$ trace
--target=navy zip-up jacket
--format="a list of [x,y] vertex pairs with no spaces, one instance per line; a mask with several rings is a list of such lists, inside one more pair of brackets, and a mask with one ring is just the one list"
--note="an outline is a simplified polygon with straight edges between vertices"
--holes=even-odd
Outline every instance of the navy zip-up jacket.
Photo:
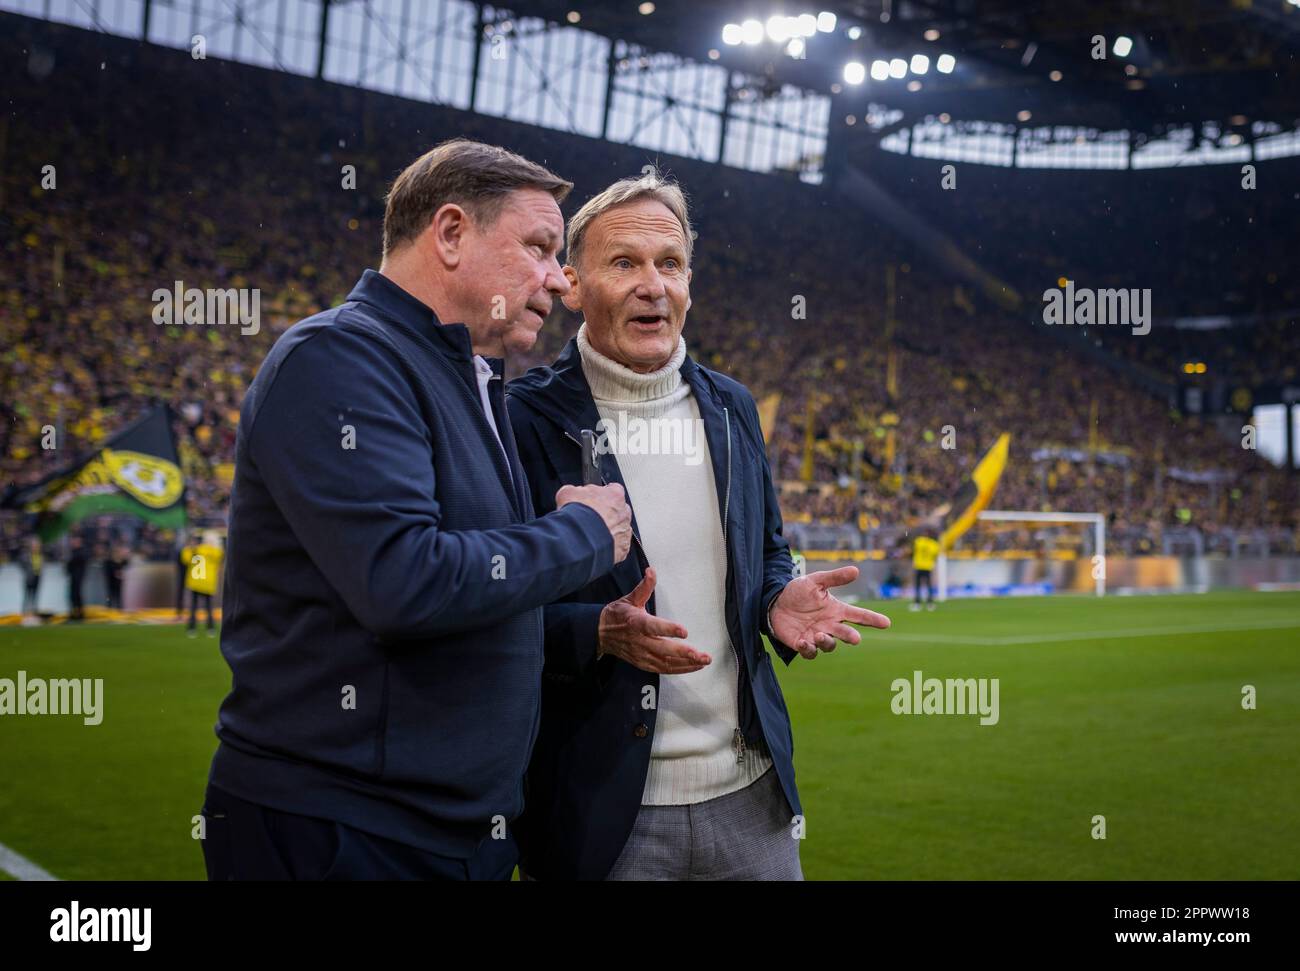
[[543,659],[543,604],[585,586],[613,565],[613,541],[598,512],[576,503],[536,519],[503,402],[498,360],[489,393],[504,453],[482,409],[468,328],[441,324],[429,308],[377,272],[367,270],[344,304],[298,323],[278,339],[244,398],[237,443],[221,649],[233,672],[233,688],[221,706],[210,782],[235,796],[281,810],[343,822],[358,829],[447,856],[469,857],[501,817],[510,822],[522,811],[524,773],[537,732]]
[[[657,712],[643,706],[648,684],[658,698],[658,677],[607,654],[596,661],[599,615],[604,606],[634,590],[648,565],[639,540],[630,555],[610,572],[547,607],[542,724],[528,774],[525,812],[516,828],[525,871],[538,879],[604,879],[632,832],[648,772]],[[740,662],[739,712],[747,747],[764,740],[794,816],[801,813],[792,760],[793,742],[788,712],[761,634],[767,634],[766,609],[792,578],[793,571],[754,399],[740,383],[696,364],[688,355],[680,371],[695,396],[704,425],[725,532],[727,563],[725,621]],[[584,374],[576,342],[572,339],[552,366],[533,369],[508,385],[506,400],[537,512],[551,511],[559,486],[582,483],[581,430],[595,429],[600,418]],[[604,480],[624,484],[615,455],[600,455]],[[798,653],[773,639],[773,647],[787,665]],[[653,594],[646,608],[654,613]]]

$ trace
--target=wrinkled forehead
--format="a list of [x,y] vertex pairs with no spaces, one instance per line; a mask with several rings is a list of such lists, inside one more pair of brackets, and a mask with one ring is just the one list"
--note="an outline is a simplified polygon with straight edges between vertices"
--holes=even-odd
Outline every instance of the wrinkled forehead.
[[685,236],[681,224],[669,208],[659,201],[651,199],[640,199],[608,209],[593,220],[587,233],[589,243],[594,249],[607,250],[614,248],[652,249],[685,254]]

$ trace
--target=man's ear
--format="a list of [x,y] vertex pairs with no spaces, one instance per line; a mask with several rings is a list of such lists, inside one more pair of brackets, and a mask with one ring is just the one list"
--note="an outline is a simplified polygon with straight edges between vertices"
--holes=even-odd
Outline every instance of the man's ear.
[[687,274],[688,298],[687,300],[686,311],[688,311],[692,305],[692,300],[689,294],[689,287],[693,274],[693,270],[688,267]]
[[570,291],[561,297],[562,303],[570,310],[576,312],[580,311],[582,307],[580,285],[577,273],[571,265],[566,264],[562,268],[562,272],[571,287]]
[[457,266],[461,259],[465,236],[469,228],[470,217],[463,208],[454,203],[447,203],[436,211],[429,225],[421,235],[432,248],[442,263],[449,268]]

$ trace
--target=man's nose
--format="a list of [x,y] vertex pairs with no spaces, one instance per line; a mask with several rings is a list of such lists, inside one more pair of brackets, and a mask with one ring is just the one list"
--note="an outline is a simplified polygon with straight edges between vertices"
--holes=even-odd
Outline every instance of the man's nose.
[[559,296],[565,296],[572,288],[570,283],[562,271],[557,259],[553,257],[551,261],[552,266],[548,270],[545,286],[548,291]]
[[649,264],[639,275],[636,293],[639,298],[658,301],[665,295],[666,289],[662,277],[654,264]]

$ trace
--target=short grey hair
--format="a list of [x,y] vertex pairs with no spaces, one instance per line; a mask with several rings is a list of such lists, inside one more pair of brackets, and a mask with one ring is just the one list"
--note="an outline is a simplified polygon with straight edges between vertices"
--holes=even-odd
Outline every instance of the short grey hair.
[[676,182],[664,177],[654,165],[646,165],[641,176],[622,179],[614,183],[585,203],[568,223],[566,234],[566,263],[578,267],[587,230],[596,217],[613,208],[643,199],[650,199],[660,202],[671,211],[681,225],[685,239],[685,262],[689,267],[693,249],[694,235],[691,225],[688,202],[682,189]]

